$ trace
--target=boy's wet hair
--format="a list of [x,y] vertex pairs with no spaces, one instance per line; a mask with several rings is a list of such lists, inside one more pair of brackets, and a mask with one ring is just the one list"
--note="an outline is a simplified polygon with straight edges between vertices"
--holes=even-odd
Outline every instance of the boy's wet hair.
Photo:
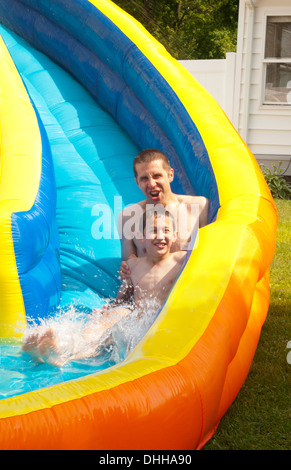
[[136,164],[143,163],[148,163],[157,160],[162,160],[164,168],[166,171],[170,169],[171,168],[169,160],[166,154],[165,154],[161,151],[154,149],[150,148],[152,149],[146,149],[140,152],[135,158],[133,164],[134,175],[136,179],[137,177]]
[[152,218],[156,219],[159,218],[164,217],[164,219],[167,217],[172,220],[173,228],[174,233],[176,230],[176,221],[174,215],[162,205],[156,205],[156,206],[149,208],[151,209],[146,209],[142,216],[140,229],[142,233],[143,234],[144,234],[146,227],[147,222]]

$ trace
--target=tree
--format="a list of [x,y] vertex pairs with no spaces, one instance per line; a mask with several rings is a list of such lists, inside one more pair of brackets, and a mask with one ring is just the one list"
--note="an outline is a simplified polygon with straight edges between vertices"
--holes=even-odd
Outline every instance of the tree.
[[194,59],[225,58],[225,52],[236,51],[236,43],[239,0],[114,0],[118,5],[137,19],[165,46],[172,55],[178,59]]

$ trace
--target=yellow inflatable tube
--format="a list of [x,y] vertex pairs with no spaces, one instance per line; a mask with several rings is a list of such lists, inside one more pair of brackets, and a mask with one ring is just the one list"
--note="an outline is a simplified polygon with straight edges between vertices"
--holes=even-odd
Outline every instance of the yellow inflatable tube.
[[1,255],[0,272],[1,291],[0,302],[1,338],[14,337],[20,335],[26,322],[26,317],[16,264],[11,229],[11,216],[12,212],[27,211],[33,206],[38,189],[41,170],[41,140],[36,116],[22,81],[1,37],[0,40],[1,81],[0,94],[0,143],[1,147],[0,176],[0,248]]

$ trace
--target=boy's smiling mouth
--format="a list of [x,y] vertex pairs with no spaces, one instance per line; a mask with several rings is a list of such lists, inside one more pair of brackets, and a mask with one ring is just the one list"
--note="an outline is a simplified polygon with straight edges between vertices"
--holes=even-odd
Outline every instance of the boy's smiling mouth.
[[155,242],[154,245],[155,246],[158,248],[163,248],[167,246],[167,243],[165,242]]

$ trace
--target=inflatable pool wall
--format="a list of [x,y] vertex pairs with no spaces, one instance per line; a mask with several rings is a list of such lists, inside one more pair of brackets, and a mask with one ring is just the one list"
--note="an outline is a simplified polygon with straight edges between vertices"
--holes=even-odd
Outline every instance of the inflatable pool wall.
[[26,317],[37,317],[49,312],[51,307],[59,303],[60,281],[60,272],[58,258],[58,241],[56,229],[56,189],[48,139],[37,111],[31,102],[3,41],[1,41],[1,183],[1,222],[0,229],[1,265],[1,294],[0,299],[1,337],[17,336],[26,322]]
[[0,0],[1,44],[1,122],[0,239],[1,256],[0,334],[2,338],[17,336],[17,324],[43,317],[58,306],[76,302],[89,309],[118,288],[116,273],[120,258],[119,239],[92,237],[92,215],[97,204],[114,205],[114,196],[120,196],[124,205],[142,198],[136,187],[132,173],[132,160],[139,149],[154,147],[167,153],[175,170],[174,191],[207,196],[210,201],[209,224],[199,231],[199,240],[157,319],[145,337],[121,364],[80,379],[10,398],[0,400],[0,449],[200,449],[213,434],[221,418],[236,397],[249,371],[269,305],[269,268],[274,253],[277,212],[265,181],[253,156],[211,96],[133,19],[110,1],[61,0],[55,1],[17,0]]

